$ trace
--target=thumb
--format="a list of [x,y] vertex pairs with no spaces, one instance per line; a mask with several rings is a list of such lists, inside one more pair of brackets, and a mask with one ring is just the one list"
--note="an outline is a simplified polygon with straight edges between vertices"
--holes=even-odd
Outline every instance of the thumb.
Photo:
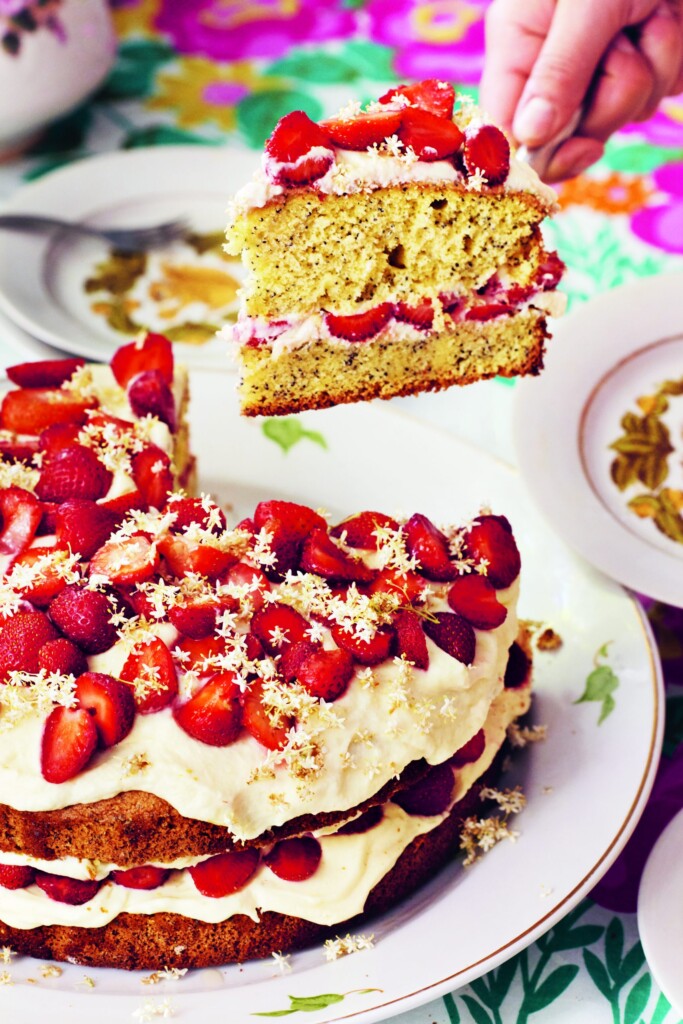
[[[518,103],[513,120],[513,134],[518,141],[531,148],[547,143],[564,127],[582,102],[603,56],[615,36],[623,26],[625,5],[609,0],[596,3],[592,0],[558,0],[550,29]],[[656,5],[657,0],[652,0],[652,7]]]

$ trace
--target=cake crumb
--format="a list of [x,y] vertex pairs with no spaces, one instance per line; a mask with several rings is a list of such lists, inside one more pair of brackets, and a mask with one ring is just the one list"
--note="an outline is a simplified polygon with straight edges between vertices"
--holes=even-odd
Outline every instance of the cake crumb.
[[0,985],[12,985],[14,984],[11,973],[7,970],[0,972]]
[[40,972],[43,978],[53,978],[60,977],[63,972],[62,968],[55,964],[45,964],[40,966]]
[[283,975],[292,971],[292,966],[290,962],[291,958],[290,954],[282,954],[281,951],[276,951],[271,954],[272,957],[279,970]]
[[536,637],[536,646],[539,651],[546,652],[556,651],[562,647],[563,643],[562,637],[548,626]]
[[81,985],[87,988],[93,989],[97,986],[93,978],[89,976],[84,976],[82,980],[76,984]]
[[0,963],[8,964],[17,954],[15,950],[8,946],[2,946],[0,949]]
[[156,1002],[148,998],[142,1006],[132,1012],[132,1016],[143,1024],[152,1020],[156,1017],[168,1018],[174,1016],[174,1011],[169,1000],[165,999],[160,1002]]
[[507,734],[507,738],[511,746],[517,748],[524,748],[530,743],[544,741],[547,737],[547,725],[520,726],[515,721],[508,726]]
[[326,961],[333,961],[350,954],[374,947],[374,934],[366,935],[361,934],[355,935],[348,934],[344,937],[337,937],[325,941],[324,946],[324,953]]

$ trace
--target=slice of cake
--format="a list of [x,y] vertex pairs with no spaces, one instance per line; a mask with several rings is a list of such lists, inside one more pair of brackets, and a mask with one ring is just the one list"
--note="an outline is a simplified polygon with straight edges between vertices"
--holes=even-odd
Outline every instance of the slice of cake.
[[393,89],[364,109],[354,104],[332,119],[315,124],[301,111],[283,116],[266,143],[262,169],[233,199],[227,250],[242,257],[247,273],[239,319],[229,333],[238,346],[241,410],[245,415],[275,415],[377,397],[386,398],[467,383],[497,375],[535,374],[542,368],[547,313],[562,311],[564,299],[555,290],[564,268],[556,254],[545,251],[539,225],[556,207],[554,192],[512,154],[506,136],[463,97],[457,102],[450,84],[431,80]]
[[[403,522],[377,512],[360,513],[331,528],[312,508],[283,501],[262,502],[251,517],[231,529],[215,503],[178,492],[158,507],[134,508],[98,533],[90,520],[75,549],[66,545],[70,572],[34,577],[21,560],[48,540],[23,538],[23,552],[14,552],[2,585],[0,647],[0,943],[22,953],[93,965],[154,969],[226,963],[301,947],[364,915],[389,907],[428,878],[454,853],[464,817],[479,812],[479,791],[492,778],[508,725],[529,707],[529,659],[516,642],[520,556],[508,520],[484,511],[473,522],[441,530],[420,513]],[[48,514],[34,487],[36,525]]]

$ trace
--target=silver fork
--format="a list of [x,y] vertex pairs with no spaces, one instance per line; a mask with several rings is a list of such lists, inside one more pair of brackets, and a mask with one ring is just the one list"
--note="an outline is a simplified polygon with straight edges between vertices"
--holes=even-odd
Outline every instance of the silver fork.
[[81,222],[66,221],[48,216],[21,214],[0,214],[0,229],[32,233],[56,233],[95,237],[103,240],[116,249],[123,252],[139,252],[163,247],[183,237],[188,232],[188,225],[182,220],[178,219],[163,223],[139,228],[104,228]]

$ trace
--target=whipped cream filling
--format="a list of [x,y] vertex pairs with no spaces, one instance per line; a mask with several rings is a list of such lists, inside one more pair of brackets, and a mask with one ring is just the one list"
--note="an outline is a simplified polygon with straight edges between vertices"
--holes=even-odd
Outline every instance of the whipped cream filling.
[[[526,686],[516,690],[504,690],[492,704],[485,723],[486,746],[480,758],[454,771],[454,788],[449,809],[434,816],[409,815],[391,801],[384,804],[382,821],[367,831],[343,836],[325,829],[315,833],[323,852],[318,870],[307,880],[292,883],[279,878],[262,863],[242,891],[218,899],[199,894],[188,872],[180,869],[208,858],[187,858],[163,865],[177,870],[162,886],[152,890],[135,890],[107,882],[88,903],[77,907],[51,900],[35,884],[19,890],[0,889],[0,918],[11,927],[29,929],[43,925],[102,926],[123,912],[145,914],[169,912],[207,922],[220,922],[240,913],[259,921],[260,911],[275,911],[324,925],[338,924],[361,912],[371,890],[394,866],[401,854],[415,838],[436,828],[490,765],[503,742],[508,725],[528,709],[531,690]],[[0,863],[29,865],[53,873],[81,879],[105,878],[116,865],[73,859],[46,861],[0,852]]]

